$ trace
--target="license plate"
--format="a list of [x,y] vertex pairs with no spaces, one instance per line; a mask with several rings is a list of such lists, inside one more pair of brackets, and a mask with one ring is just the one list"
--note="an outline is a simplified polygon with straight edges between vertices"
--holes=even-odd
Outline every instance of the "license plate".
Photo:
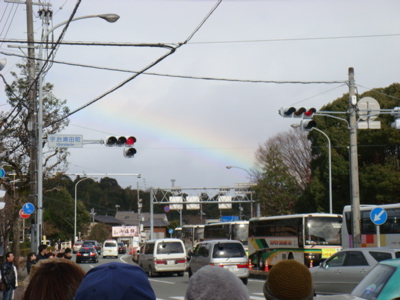
[[176,262],[174,260],[167,260],[167,265],[172,265]]
[[231,266],[224,266],[224,269],[228,269],[230,271],[237,271],[237,266],[235,265]]
[[87,253],[82,254],[85,256],[89,256],[89,254]]

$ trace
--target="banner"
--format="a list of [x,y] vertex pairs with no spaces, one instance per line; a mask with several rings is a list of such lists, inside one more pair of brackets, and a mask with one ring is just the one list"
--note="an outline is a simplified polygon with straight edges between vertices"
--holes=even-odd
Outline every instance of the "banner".
[[137,226],[113,226],[112,229],[112,237],[133,237],[138,235],[138,230]]

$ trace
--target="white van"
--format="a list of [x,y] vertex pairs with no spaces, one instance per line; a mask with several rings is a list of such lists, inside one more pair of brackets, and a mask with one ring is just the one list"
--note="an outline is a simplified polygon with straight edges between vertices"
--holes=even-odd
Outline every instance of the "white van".
[[113,257],[118,258],[118,244],[116,240],[110,239],[103,242],[103,258],[110,256],[115,256]]
[[162,239],[148,240],[141,248],[138,261],[139,266],[151,277],[158,275],[158,273],[175,273],[179,276],[183,276],[187,266],[187,254],[182,240],[171,238],[166,238]]

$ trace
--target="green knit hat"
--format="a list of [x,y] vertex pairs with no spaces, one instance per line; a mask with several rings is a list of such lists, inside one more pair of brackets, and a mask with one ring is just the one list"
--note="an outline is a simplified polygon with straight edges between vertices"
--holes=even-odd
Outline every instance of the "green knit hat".
[[312,279],[310,271],[305,265],[293,260],[285,260],[274,265],[268,275],[267,281],[265,282],[263,291],[267,300],[309,300],[313,299],[313,294]]

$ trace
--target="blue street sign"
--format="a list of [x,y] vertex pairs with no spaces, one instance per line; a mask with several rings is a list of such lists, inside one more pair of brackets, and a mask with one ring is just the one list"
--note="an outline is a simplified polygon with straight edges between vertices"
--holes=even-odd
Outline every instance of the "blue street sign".
[[380,225],[384,224],[387,220],[387,213],[384,209],[380,207],[376,207],[371,211],[370,216],[371,221],[376,225]]
[[175,231],[172,229],[170,229],[168,230],[169,234],[171,234]]
[[22,209],[25,214],[29,214],[29,215],[33,213],[35,209],[34,210],[34,206],[33,204],[28,202],[29,203],[26,203],[24,204]]
[[0,168],[0,178],[1,178],[5,177],[6,173],[4,169]]

